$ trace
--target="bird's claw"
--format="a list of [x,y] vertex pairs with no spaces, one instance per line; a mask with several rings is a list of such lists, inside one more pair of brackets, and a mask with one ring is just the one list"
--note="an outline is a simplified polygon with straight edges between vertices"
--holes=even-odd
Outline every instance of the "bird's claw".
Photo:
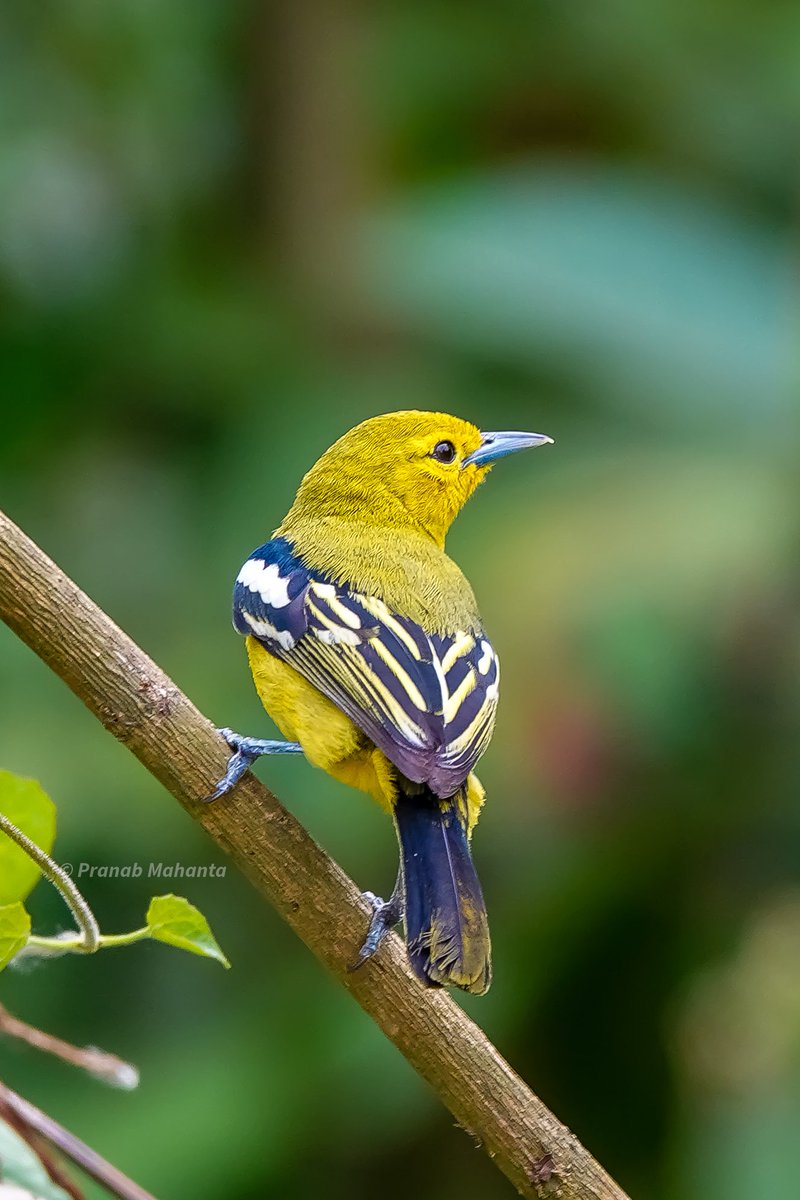
[[266,754],[302,753],[302,748],[299,743],[260,739],[241,735],[226,727],[216,730],[234,752],[229,759],[225,774],[210,794],[202,799],[204,803],[210,803],[229,793],[233,789],[255,760],[259,757]]
[[250,755],[240,750],[236,750],[229,759],[225,774],[210,794],[202,799],[204,803],[210,803],[229,793],[236,785],[249,768],[257,756]]
[[370,903],[373,909],[373,913],[365,940],[358,954],[356,961],[347,968],[350,973],[354,972],[376,953],[384,938],[399,921],[401,916],[401,898],[395,892],[388,902],[370,891],[362,892],[362,897]]

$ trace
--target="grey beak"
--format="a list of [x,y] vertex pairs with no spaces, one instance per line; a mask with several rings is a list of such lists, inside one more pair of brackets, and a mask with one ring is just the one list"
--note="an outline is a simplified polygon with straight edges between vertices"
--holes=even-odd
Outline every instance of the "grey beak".
[[482,432],[482,441],[478,449],[464,459],[463,465],[485,465],[520,450],[553,443],[553,439],[546,435],[535,433],[516,431],[503,431],[501,432]]

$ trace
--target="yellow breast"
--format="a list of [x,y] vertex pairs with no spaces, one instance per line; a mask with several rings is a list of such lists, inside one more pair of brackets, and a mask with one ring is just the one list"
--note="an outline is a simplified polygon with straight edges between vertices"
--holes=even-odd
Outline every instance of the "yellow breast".
[[348,717],[292,667],[271,655],[254,636],[246,639],[249,662],[257,692],[265,708],[285,737],[301,743],[306,759],[344,783],[369,793],[386,811],[391,812],[396,794],[392,767],[386,758]]

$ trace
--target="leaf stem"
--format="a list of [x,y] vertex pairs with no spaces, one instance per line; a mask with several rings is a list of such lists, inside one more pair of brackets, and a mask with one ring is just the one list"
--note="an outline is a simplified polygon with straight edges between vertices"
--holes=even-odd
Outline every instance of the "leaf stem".
[[[31,935],[22,953],[39,953],[43,955],[58,955],[66,953],[89,953],[82,936],[56,936],[52,937]],[[127,933],[112,935],[98,934],[97,943],[93,946],[92,951],[128,945],[147,939],[151,934],[148,926]]]
[[148,925],[139,929],[126,933],[112,935],[108,934],[101,935],[99,943],[100,948],[110,948],[128,945],[147,939],[152,935]]
[[[58,890],[71,913],[80,931],[80,937],[73,945],[67,945],[67,939],[61,939],[60,950],[68,949],[85,953],[94,953],[99,949],[101,940],[99,926],[90,907],[68,874],[47,854],[10,821],[4,814],[0,813],[0,829],[30,858],[34,861],[51,884]],[[43,939],[31,938],[28,944],[42,942],[58,944],[59,939]]]

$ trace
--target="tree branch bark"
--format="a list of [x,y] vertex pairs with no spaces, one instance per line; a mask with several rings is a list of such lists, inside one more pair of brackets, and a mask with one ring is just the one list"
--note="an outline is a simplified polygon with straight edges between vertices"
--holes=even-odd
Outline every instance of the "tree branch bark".
[[0,1035],[18,1039],[33,1048],[52,1055],[84,1071],[110,1086],[127,1090],[137,1087],[139,1082],[139,1073],[136,1067],[114,1055],[95,1047],[78,1047],[46,1031],[31,1025],[14,1015],[0,1002]]
[[[14,1125],[20,1133],[30,1131],[42,1137],[78,1166],[91,1178],[121,1200],[156,1200],[153,1196],[109,1163],[64,1127],[0,1082],[0,1113]],[[62,1186],[68,1181],[62,1180]]]
[[207,807],[199,802],[225,770],[229,750],[211,724],[165,674],[3,513],[0,511],[0,616],[65,682],[111,733],[126,745],[218,843],[429,1084],[458,1121],[481,1145],[523,1196],[571,1200],[628,1200],[624,1193],[576,1139],[516,1075],[479,1028],[446,993],[425,989],[411,972],[399,937],[388,937],[377,956],[356,973],[347,972],[361,944],[370,914],[353,882],[256,778],[248,774],[229,797]]

